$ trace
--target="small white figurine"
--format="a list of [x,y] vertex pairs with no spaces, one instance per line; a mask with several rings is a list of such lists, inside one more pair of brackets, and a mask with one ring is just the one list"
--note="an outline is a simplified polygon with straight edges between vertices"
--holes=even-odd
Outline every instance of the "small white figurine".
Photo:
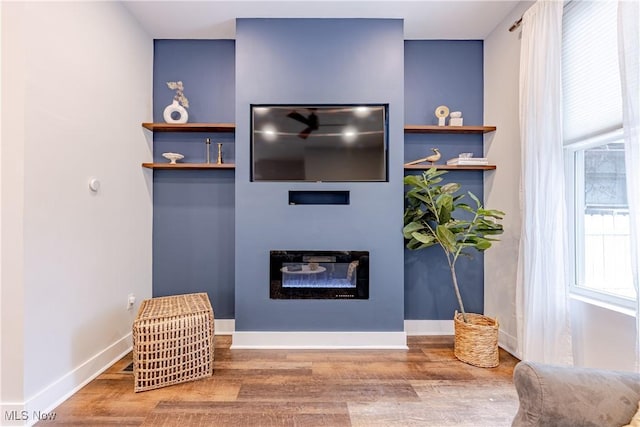
[[179,153],[168,152],[166,153],[162,153],[162,156],[169,160],[170,160],[170,164],[175,165],[177,160],[182,160],[185,156]]
[[450,116],[449,125],[452,126],[461,126],[463,125],[463,121],[462,114],[460,111],[450,112]]
[[432,148],[432,150],[435,154],[419,159],[406,163],[405,162],[405,166],[408,165],[412,165],[424,162],[430,162],[431,164],[432,165],[441,158],[441,154],[438,148]]
[[445,126],[446,122],[446,117],[449,116],[449,109],[446,105],[442,105],[437,107],[435,111],[435,115],[438,119],[438,126]]
[[[181,80],[176,82],[167,82],[168,87],[171,89],[176,90],[176,93],[171,104],[164,109],[163,116],[165,122],[181,124],[186,123],[188,119],[188,113],[186,109],[189,107],[189,100],[184,96],[183,92],[184,88]],[[174,118],[174,114],[178,116]]]

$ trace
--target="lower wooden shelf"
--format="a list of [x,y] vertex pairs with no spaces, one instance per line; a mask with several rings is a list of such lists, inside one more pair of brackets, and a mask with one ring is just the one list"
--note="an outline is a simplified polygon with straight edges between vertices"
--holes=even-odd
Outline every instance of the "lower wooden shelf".
[[405,165],[404,168],[406,170],[427,170],[431,168],[442,170],[495,170],[497,165],[450,165],[438,164],[434,165],[424,164],[419,164],[417,165]]
[[173,170],[178,169],[195,170],[218,169],[235,169],[235,164],[227,163],[220,164],[212,163],[178,163],[174,164],[166,163],[142,163],[142,167],[151,169],[164,170]]
[[[189,170],[225,169],[235,169],[235,164],[227,163],[222,164],[208,163],[179,163],[175,164],[165,163],[142,163],[142,167],[150,169],[165,170],[174,170],[178,169]],[[403,170],[426,170],[432,168],[443,170],[495,170],[497,165],[448,165],[438,164],[434,165],[422,164],[417,165],[405,165]]]

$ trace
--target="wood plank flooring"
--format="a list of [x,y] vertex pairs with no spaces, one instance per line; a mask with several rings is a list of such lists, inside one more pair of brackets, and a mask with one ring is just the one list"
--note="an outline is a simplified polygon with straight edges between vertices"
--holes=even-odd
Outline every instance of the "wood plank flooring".
[[453,337],[408,337],[409,350],[230,350],[231,339],[227,336],[216,336],[214,376],[206,379],[139,393],[133,393],[133,374],[124,370],[131,362],[131,354],[127,355],[57,408],[55,421],[41,421],[38,426],[63,425],[181,426],[357,426],[368,427],[379,426],[490,427],[509,426],[517,410],[517,397],[512,381],[513,369],[518,360],[501,350],[499,367],[489,369],[477,368],[458,361],[453,355]]

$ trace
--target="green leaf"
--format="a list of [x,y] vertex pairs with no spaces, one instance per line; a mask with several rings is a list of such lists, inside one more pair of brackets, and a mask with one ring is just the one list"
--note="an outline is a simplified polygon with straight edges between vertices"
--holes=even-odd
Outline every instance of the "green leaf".
[[485,215],[483,216],[499,219],[503,219],[503,218],[505,215],[505,213],[501,211],[497,210],[485,210]]
[[450,211],[453,210],[453,198],[451,194],[443,193],[436,197],[436,206],[439,210],[443,207],[444,207]]
[[439,242],[445,247],[447,251],[452,252],[452,253],[456,251],[456,239],[454,235],[446,226],[442,225],[438,225],[436,228],[436,236]]
[[450,194],[454,193],[460,189],[460,184],[456,183],[450,183],[443,185],[441,189],[442,193],[446,193]]
[[475,213],[475,211],[470,206],[461,203],[456,205],[456,208],[458,208],[468,212]]
[[435,168],[429,168],[429,169],[422,173],[425,178],[432,179],[444,175],[448,172],[447,171],[441,170],[439,170]]
[[[469,224],[468,222],[458,221],[454,221],[452,222],[451,222],[446,225],[449,230],[454,234],[464,234],[467,229],[469,228]],[[460,240],[460,238],[457,239]]]
[[433,235],[431,234],[425,233],[415,232],[411,234],[414,239],[425,245],[431,246],[432,245],[436,243]]
[[415,239],[411,239],[406,245],[407,249],[412,250],[417,250],[421,248],[422,244],[416,240]]
[[479,238],[475,244],[476,249],[483,251],[491,247],[491,242],[485,239],[481,238],[480,240]]
[[415,221],[408,224],[404,227],[403,228],[403,234],[406,239],[408,239],[412,238],[412,234],[413,232],[421,230],[425,228],[425,226]]
[[482,207],[482,205],[480,201],[472,192],[468,192],[469,196],[475,201],[478,209]]
[[404,184],[407,185],[417,186],[422,180],[422,177],[421,177],[414,175],[408,175],[404,177]]
[[440,194],[436,199],[436,207],[438,210],[439,223],[442,224],[449,222],[451,219],[451,214],[454,208],[453,203],[453,197],[449,194]]
[[419,193],[412,193],[411,196],[412,197],[419,200],[427,205],[431,203],[431,200],[427,197]]
[[[503,230],[501,229],[485,229],[481,230],[478,230],[484,235],[491,235],[493,236],[503,234]],[[494,239],[497,241],[500,239]]]
[[453,200],[457,207],[457,205],[460,205],[464,203],[458,203],[459,200],[464,198],[465,196],[464,194],[460,194],[460,195],[455,196]]

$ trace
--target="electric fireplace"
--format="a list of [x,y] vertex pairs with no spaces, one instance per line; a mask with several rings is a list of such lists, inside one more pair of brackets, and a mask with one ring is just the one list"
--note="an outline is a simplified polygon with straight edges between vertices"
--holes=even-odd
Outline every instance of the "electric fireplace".
[[369,251],[294,251],[272,250],[270,254],[270,299],[369,299]]

